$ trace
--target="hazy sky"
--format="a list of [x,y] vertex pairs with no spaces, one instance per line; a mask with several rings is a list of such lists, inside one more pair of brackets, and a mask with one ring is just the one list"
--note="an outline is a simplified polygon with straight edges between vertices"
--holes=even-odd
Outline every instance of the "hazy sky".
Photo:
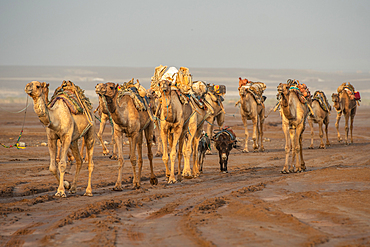
[[370,1],[312,0],[301,1],[275,0],[268,1],[260,0],[213,0],[209,1],[197,0],[168,1],[156,0],[132,0],[128,1],[116,0],[97,1],[93,0],[79,1],[36,1],[0,0],[0,65],[41,65],[153,67],[163,64],[171,66],[236,68],[297,69],[310,69],[324,71],[357,71],[370,73]]

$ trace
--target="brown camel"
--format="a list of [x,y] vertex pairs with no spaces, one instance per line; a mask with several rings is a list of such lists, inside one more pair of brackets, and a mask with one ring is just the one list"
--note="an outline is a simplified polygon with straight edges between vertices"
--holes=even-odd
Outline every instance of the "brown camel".
[[[280,111],[282,118],[282,128],[285,135],[286,144],[285,149],[286,156],[285,163],[282,173],[296,172],[300,172],[306,169],[305,163],[303,159],[302,144],[302,135],[305,129],[305,122],[309,111],[307,104],[301,102],[297,93],[295,89],[290,90],[290,84],[284,84],[280,83],[278,86],[278,95],[280,102],[281,107]],[[291,169],[288,161],[289,159],[290,150],[292,150],[292,154]],[[300,154],[300,163],[299,161],[298,154]],[[294,164],[296,158],[296,164]]]
[[252,120],[253,126],[252,138],[253,142],[253,147],[254,151],[258,151],[264,152],[263,137],[263,125],[265,117],[265,108],[263,102],[258,103],[255,97],[251,91],[248,87],[240,87],[239,90],[240,100],[236,104],[240,103],[241,107],[240,106],[240,111],[245,130],[245,147],[242,152],[247,153],[249,152],[248,147],[248,139],[249,135],[247,125],[247,120]]
[[[50,165],[49,169],[56,178],[59,184],[56,195],[54,196],[66,197],[65,186],[68,190],[68,182],[64,181],[64,177],[67,161],[67,152],[70,147],[76,160],[76,173],[70,189],[70,193],[76,193],[77,179],[82,165],[82,161],[78,147],[78,139],[83,136],[85,144],[87,148],[89,177],[85,195],[92,196],[91,177],[93,171],[94,165],[92,160],[94,144],[94,124],[91,118],[92,115],[86,104],[82,103],[83,110],[84,114],[73,114],[63,99],[57,99],[52,107],[47,107],[47,95],[49,84],[33,81],[26,85],[25,92],[34,100],[34,110],[41,122],[46,128],[50,158]],[[61,142],[61,158],[58,165],[59,171],[59,175],[56,166],[57,141],[59,138]],[[70,89],[75,90],[73,83],[64,81],[62,85]],[[81,100],[78,95],[77,97],[81,104]],[[79,94],[74,91],[75,95]]]
[[356,100],[350,98],[348,94],[347,89],[342,89],[344,90],[339,90],[338,94],[337,92],[332,94],[333,107],[336,109],[337,113],[336,121],[335,125],[337,130],[338,139],[338,143],[342,141],[342,139],[339,132],[339,122],[341,118],[342,114],[344,114],[345,118],[345,145],[348,145],[348,131],[349,133],[348,122],[349,118],[351,118],[350,126],[351,138],[351,143],[353,143],[353,135],[352,137],[353,129],[353,124],[354,118],[356,114],[357,109],[357,105]]
[[[99,115],[100,116],[101,116],[100,122],[99,129],[97,136],[102,146],[103,150],[103,154],[104,156],[109,155],[110,152],[104,143],[103,139],[102,138],[104,130],[105,130],[106,122],[108,122],[111,124],[112,130],[113,154],[110,156],[110,160],[111,159],[117,160],[117,148],[116,144],[114,140],[114,123],[107,108],[107,106],[103,99],[100,95],[98,95],[99,103],[99,105],[95,112],[98,111]],[[96,88],[103,83],[99,83],[95,88]]]
[[[103,84],[98,84],[96,87],[96,93],[106,100],[108,109],[114,122],[114,135],[117,147],[118,153],[119,168],[117,181],[113,190],[122,190],[122,169],[124,164],[123,153],[123,133],[125,133],[129,140],[130,149],[130,153],[129,155],[133,171],[133,188],[140,188],[141,184],[141,174],[143,161],[142,154],[143,131],[144,131],[148,150],[148,157],[151,171],[150,182],[152,185],[156,185],[158,181],[153,171],[153,156],[151,147],[153,139],[153,130],[154,126],[152,121],[151,121],[147,111],[143,110],[138,110],[135,105],[134,99],[131,97],[132,93],[124,93],[119,96],[118,85],[111,82]],[[139,165],[138,174],[136,172],[136,147],[138,150],[138,161]]]
[[[222,101],[220,96],[215,95],[213,91],[207,90],[207,91],[204,96],[204,100],[208,102],[211,106],[214,112],[214,113],[209,116],[206,120],[206,125],[205,130],[208,136],[211,137],[213,136],[214,122],[217,121],[217,125],[218,125],[220,129],[223,126],[225,118],[225,112]],[[206,154],[208,155],[212,154],[212,150],[207,149]]]
[[[311,107],[313,111],[314,114],[309,114],[308,118],[308,122],[310,126],[311,132],[311,144],[308,149],[312,149],[314,148],[313,143],[314,132],[313,127],[313,123],[317,123],[319,126],[319,130],[320,144],[319,148],[325,149],[327,147],[325,146],[330,146],[330,143],[328,137],[328,133],[329,117],[331,109],[331,107],[327,101],[326,95],[321,91],[316,91],[314,94],[312,101],[312,105]],[[327,145],[324,144],[323,139],[323,124],[325,124],[326,144]]]

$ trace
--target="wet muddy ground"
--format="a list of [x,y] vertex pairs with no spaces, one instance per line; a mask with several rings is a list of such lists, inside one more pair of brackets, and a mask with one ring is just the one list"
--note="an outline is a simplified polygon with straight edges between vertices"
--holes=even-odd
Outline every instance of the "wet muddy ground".
[[[280,173],[285,160],[284,141],[279,114],[272,112],[265,121],[265,152],[242,153],[240,149],[233,149],[229,157],[228,174],[219,173],[218,155],[207,155],[202,176],[194,179],[186,179],[171,186],[166,183],[164,166],[161,157],[154,158],[155,173],[159,181],[159,185],[153,186],[149,184],[150,172],[145,149],[142,182],[142,188],[131,190],[132,172],[125,145],[125,164],[123,172],[123,191],[112,191],[117,177],[117,162],[102,155],[102,149],[97,141],[94,153],[93,197],[84,197],[88,175],[87,164],[83,164],[76,194],[67,194],[67,198],[54,197],[58,183],[50,172],[48,148],[41,144],[47,141],[45,131],[30,105],[27,112],[21,141],[26,143],[27,148],[23,150],[0,148],[0,246],[139,246],[143,245],[160,246],[370,246],[370,108],[361,106],[358,110],[354,123],[354,143],[348,146],[337,142],[334,124],[336,112],[331,112],[329,129],[330,147],[319,149],[318,125],[315,125],[315,149],[308,149],[310,142],[310,130],[307,123],[303,138],[304,154],[307,170],[302,173],[284,175]],[[2,111],[0,115],[0,142],[7,145],[14,144],[22,128],[24,113],[13,114]],[[244,140],[244,129],[240,116],[232,106],[228,106],[225,125],[231,126],[240,141]],[[68,168],[67,181],[72,181],[75,168],[73,163]],[[20,110],[24,105],[7,105],[5,109],[11,111]],[[110,126],[106,127],[103,140],[110,141]],[[342,118],[340,130],[344,136],[344,123]],[[111,151],[113,145],[107,145]]]

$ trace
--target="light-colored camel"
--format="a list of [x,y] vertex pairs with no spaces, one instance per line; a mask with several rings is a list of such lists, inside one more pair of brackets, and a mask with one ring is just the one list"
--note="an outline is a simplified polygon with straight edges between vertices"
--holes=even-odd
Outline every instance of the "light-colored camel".
[[[240,87],[239,90],[240,99],[236,105],[240,102],[240,111],[245,130],[245,146],[242,152],[247,153],[249,152],[248,147],[248,141],[249,135],[247,125],[247,120],[252,120],[253,126],[252,138],[253,142],[253,147],[254,151],[264,151],[263,138],[263,125],[265,117],[265,110],[264,103],[258,104],[256,100],[253,95],[249,91],[249,90],[244,87]],[[260,141],[260,145],[258,144]]]
[[[162,159],[166,168],[166,175],[168,178],[168,183],[174,183],[177,181],[175,175],[175,165],[176,153],[178,153],[178,173],[177,179],[181,181],[181,165],[182,155],[184,151],[184,168],[182,172],[182,176],[186,178],[193,178],[190,167],[190,163],[192,139],[194,138],[197,127],[197,121],[196,114],[193,114],[193,109],[189,103],[182,104],[175,88],[171,88],[171,82],[166,80],[159,81],[159,88],[161,96],[161,100],[160,122],[160,129],[163,148],[163,152]],[[169,170],[168,163],[169,159],[167,146],[169,141],[171,168]],[[194,176],[199,176],[199,170],[194,164],[193,169]],[[185,134],[189,131],[188,139],[184,146]],[[176,149],[178,143],[178,152]]]
[[356,114],[357,108],[357,104],[355,100],[351,100],[347,92],[347,90],[343,90],[338,93],[333,93],[332,95],[333,107],[336,109],[337,113],[336,121],[335,126],[337,131],[338,141],[339,142],[343,141],[342,140],[339,130],[339,122],[341,118],[342,114],[344,114],[345,118],[345,145],[348,145],[348,132],[349,134],[348,121],[351,117],[350,124],[351,143],[353,143],[353,135],[352,137],[353,129],[353,124],[354,118]]
[[[54,196],[66,197],[65,186],[68,190],[68,182],[64,180],[67,158],[67,152],[70,147],[76,160],[76,173],[70,189],[70,193],[75,193],[76,189],[78,176],[80,172],[82,164],[82,160],[78,148],[78,139],[82,136],[84,136],[84,141],[87,148],[89,177],[85,195],[92,196],[91,177],[93,171],[94,165],[92,160],[94,144],[94,130],[95,132],[93,121],[89,120],[86,114],[92,114],[85,109],[85,114],[72,114],[63,100],[57,100],[55,104],[50,108],[47,105],[47,95],[49,84],[33,81],[26,85],[25,92],[34,100],[34,110],[41,122],[46,128],[50,158],[50,165],[49,169],[56,178],[59,184],[56,195]],[[56,165],[57,141],[59,138],[61,142],[61,158],[58,165],[59,171],[59,175],[58,173]]]
[[[328,109],[324,110],[321,106],[318,98],[320,94],[322,99],[326,102],[327,102],[326,96],[323,92],[319,91],[314,92],[314,97],[312,101],[311,107],[314,114],[310,114],[308,117],[308,122],[310,126],[311,132],[311,144],[308,149],[313,149],[314,147],[313,143],[314,135],[313,123],[317,123],[319,126],[319,130],[320,144],[319,148],[325,149],[327,147],[325,146],[330,146],[330,143],[328,137],[328,129],[330,112],[331,108],[330,105],[326,105]],[[326,144],[324,144],[323,139],[323,124],[325,124]]]
[[[303,158],[302,145],[302,135],[305,129],[305,124],[306,120],[309,110],[307,105],[302,103],[299,99],[295,90],[290,90],[290,85],[280,83],[278,87],[278,95],[280,98],[280,111],[282,118],[282,128],[285,135],[285,142],[286,140],[285,151],[286,155],[285,164],[282,173],[296,172],[300,172],[306,169],[305,163]],[[290,150],[292,150],[292,156],[291,167],[289,163],[289,158]],[[300,158],[299,162],[298,154]]]
[[[123,153],[123,133],[125,133],[129,140],[130,151],[129,155],[133,171],[133,188],[140,188],[141,184],[141,174],[143,161],[142,154],[143,130],[145,135],[148,151],[148,157],[151,171],[150,182],[152,185],[156,185],[158,181],[153,171],[153,154],[151,149],[153,137],[153,131],[154,125],[149,116],[147,111],[139,111],[135,106],[134,100],[131,98],[130,94],[123,94],[122,97],[118,98],[118,89],[119,85],[111,82],[101,84],[96,85],[96,93],[106,100],[108,109],[114,122],[114,135],[117,147],[119,167],[117,181],[113,189],[116,190],[122,190],[122,169],[124,164]],[[138,150],[138,165],[139,163],[138,175],[136,172],[136,147]]]

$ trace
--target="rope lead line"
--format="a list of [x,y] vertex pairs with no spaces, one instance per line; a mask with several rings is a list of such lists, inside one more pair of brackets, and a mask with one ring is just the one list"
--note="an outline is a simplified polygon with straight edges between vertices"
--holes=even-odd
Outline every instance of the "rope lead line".
[[20,132],[19,136],[15,144],[13,145],[7,146],[0,142],[0,143],[3,147],[8,148],[16,147],[18,149],[24,149],[27,147],[21,147],[19,146],[19,142],[23,133],[23,132],[25,121],[27,109],[29,104],[28,103],[28,95],[27,97],[25,111],[24,119],[23,121],[22,128]]

